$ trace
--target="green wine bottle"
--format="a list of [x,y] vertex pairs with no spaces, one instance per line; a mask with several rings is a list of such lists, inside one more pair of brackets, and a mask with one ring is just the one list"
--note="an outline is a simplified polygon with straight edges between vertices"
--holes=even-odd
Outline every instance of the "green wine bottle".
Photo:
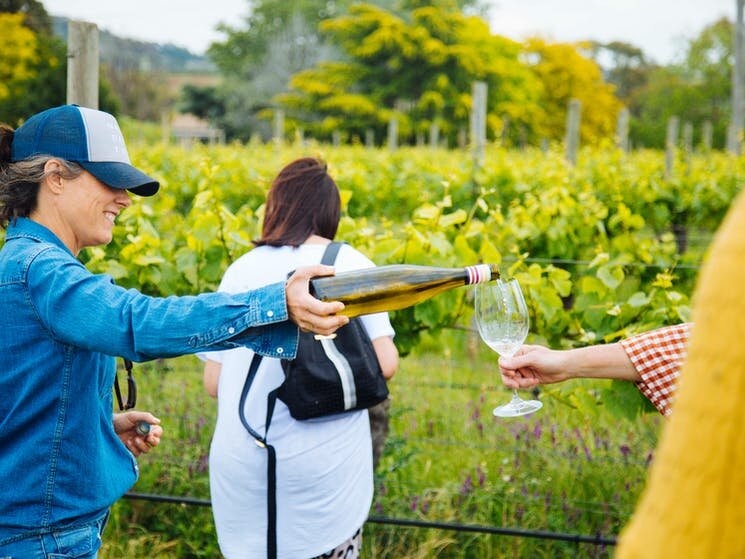
[[499,272],[495,264],[480,264],[461,268],[447,268],[411,265],[389,265],[340,273],[333,276],[311,278],[310,283],[310,293],[322,301],[340,301],[345,304],[344,315],[351,317],[365,314],[402,309],[423,301],[437,294],[456,287],[499,279]]

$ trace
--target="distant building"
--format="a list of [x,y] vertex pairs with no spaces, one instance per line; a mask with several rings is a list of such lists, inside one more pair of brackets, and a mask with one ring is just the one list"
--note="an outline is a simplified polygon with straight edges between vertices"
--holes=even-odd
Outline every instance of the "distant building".
[[225,142],[225,134],[223,130],[211,126],[210,123],[191,114],[184,114],[180,113],[174,116],[170,124],[170,136],[176,139],[180,144],[185,145],[197,141],[213,144]]

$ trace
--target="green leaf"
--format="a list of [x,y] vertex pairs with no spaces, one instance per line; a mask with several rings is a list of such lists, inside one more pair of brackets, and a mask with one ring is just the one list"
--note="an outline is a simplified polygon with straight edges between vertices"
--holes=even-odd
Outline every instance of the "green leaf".
[[654,408],[648,400],[643,396],[634,383],[627,381],[613,380],[608,388],[604,388],[601,393],[602,401],[613,415],[633,420],[641,414],[645,412],[654,410]]
[[560,298],[554,290],[546,287],[542,287],[538,288],[532,288],[530,292],[540,311],[546,321],[550,321],[554,317],[555,313],[559,311],[563,308],[563,304]]
[[415,320],[429,327],[433,327],[439,324],[443,315],[443,311],[439,302],[442,296],[436,300],[435,299],[416,305],[414,308],[414,314]]
[[110,259],[106,261],[103,272],[112,276],[116,280],[128,277],[129,273],[128,269],[117,260]]
[[138,266],[147,267],[147,266],[161,264],[165,262],[164,258],[160,256],[153,255],[142,254],[137,256],[131,261]]
[[430,222],[437,218],[441,212],[440,208],[433,205],[428,204],[419,207],[415,210],[414,215],[414,219],[418,222]]
[[185,247],[178,250],[175,255],[175,261],[178,269],[192,286],[198,286],[197,254],[193,251]]
[[623,270],[619,267],[604,265],[598,269],[597,276],[609,289],[616,289],[621,283],[625,276]]
[[605,295],[608,291],[605,285],[599,280],[595,277],[591,276],[585,276],[581,278],[579,283],[580,289],[583,293],[601,295]]
[[563,298],[567,296],[571,293],[572,282],[571,279],[571,274],[565,270],[551,266],[548,270],[548,278],[551,284]]
[[595,390],[582,386],[575,385],[571,394],[571,399],[579,411],[586,415],[593,417],[597,417],[599,414],[599,400]]
[[502,260],[501,254],[499,251],[488,239],[484,238],[481,243],[480,252],[479,250],[480,257],[480,261],[486,263],[500,264]]
[[643,292],[636,292],[631,296],[627,302],[631,306],[636,308],[648,305],[651,299],[647,294]]
[[448,228],[458,224],[464,223],[467,219],[468,215],[463,209],[459,209],[449,214],[442,215],[439,220],[439,226],[443,228]]
[[458,235],[455,239],[454,246],[455,252],[458,256],[462,265],[469,265],[477,263],[479,260],[477,253],[472,250],[464,235]]

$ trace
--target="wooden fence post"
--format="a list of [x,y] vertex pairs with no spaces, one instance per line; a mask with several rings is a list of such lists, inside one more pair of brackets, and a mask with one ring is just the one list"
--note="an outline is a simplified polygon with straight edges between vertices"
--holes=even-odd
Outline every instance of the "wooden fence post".
[[712,148],[713,128],[711,121],[705,120],[702,126],[702,134],[701,143],[704,149],[708,151]]
[[577,161],[577,154],[579,146],[580,134],[581,112],[581,102],[577,99],[570,99],[568,107],[566,127],[565,147],[567,160],[574,166]]
[[275,109],[274,116],[274,124],[273,137],[275,145],[279,147],[283,146],[284,140],[284,132],[285,128],[284,115],[284,111],[281,109]]
[[67,104],[74,104],[93,109],[98,109],[99,105],[98,87],[99,83],[99,36],[96,24],[86,22],[69,20],[68,24],[67,77]]
[[390,118],[388,129],[388,146],[389,150],[393,151],[397,149],[398,145],[398,120],[395,116]]
[[693,149],[693,126],[691,122],[685,122],[683,126],[683,145],[685,156],[686,164],[690,166],[690,162]]
[[169,111],[163,111],[161,114],[161,141],[165,144],[169,144],[171,139],[171,115]]
[[624,107],[619,113],[617,121],[617,126],[616,139],[617,147],[625,153],[629,153],[629,145],[628,141],[629,129],[629,120],[630,114],[628,109]]
[[743,22],[743,11],[745,0],[736,0],[736,19],[734,29],[734,61],[732,75],[732,112],[731,129],[728,135],[728,150],[732,153],[739,155],[741,151],[742,136],[745,113],[745,96],[743,92],[745,75],[743,64],[745,56],[745,26]]
[[470,136],[474,162],[477,165],[483,165],[486,139],[487,89],[487,83],[480,81],[475,81],[472,86],[472,106],[470,122]]
[[303,148],[306,144],[305,143],[305,135],[304,128],[298,127],[295,131],[295,143]]
[[675,160],[676,149],[678,140],[679,120],[678,116],[673,116],[668,119],[666,134],[665,167],[665,178],[669,180],[672,176]]
[[435,122],[430,123],[429,136],[429,144],[432,149],[439,147],[439,125]]

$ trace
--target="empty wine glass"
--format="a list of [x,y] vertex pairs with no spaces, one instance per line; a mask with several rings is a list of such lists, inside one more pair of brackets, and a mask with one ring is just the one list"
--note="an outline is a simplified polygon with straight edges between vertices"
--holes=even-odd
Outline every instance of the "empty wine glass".
[[[514,279],[506,281],[500,279],[494,282],[488,282],[476,285],[475,300],[475,314],[480,336],[487,345],[500,355],[510,357],[520,348],[527,336],[529,329],[529,318],[527,306],[518,282]],[[497,407],[492,411],[496,417],[516,417],[534,412],[542,407],[542,402],[535,400],[523,400],[518,395],[517,390],[514,390],[512,400],[508,403]]]

